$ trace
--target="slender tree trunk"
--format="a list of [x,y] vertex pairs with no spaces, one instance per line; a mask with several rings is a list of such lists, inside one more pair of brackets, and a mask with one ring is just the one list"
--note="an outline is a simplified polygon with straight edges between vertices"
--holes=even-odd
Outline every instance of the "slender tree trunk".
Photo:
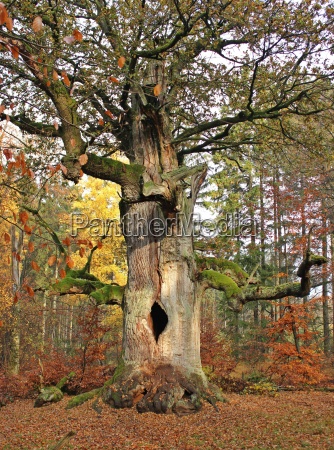
[[[17,300],[12,307],[12,328],[10,332],[10,343],[9,366],[9,371],[14,374],[18,374],[20,369],[20,336],[19,317],[20,309]],[[23,244],[23,234],[19,229],[18,232],[13,224],[10,229],[11,235],[12,265],[12,267],[13,297],[20,288],[21,282],[21,270],[18,256],[21,252]]]
[[[330,352],[330,340],[329,317],[329,313],[328,294],[327,275],[326,270],[327,269],[323,268],[323,277],[322,275],[323,283],[322,289],[323,305],[323,321],[324,343],[324,352],[327,357]],[[322,255],[327,258],[328,254],[327,233],[326,228],[327,230],[327,222],[326,218],[323,218],[323,223],[324,233],[322,241]]]

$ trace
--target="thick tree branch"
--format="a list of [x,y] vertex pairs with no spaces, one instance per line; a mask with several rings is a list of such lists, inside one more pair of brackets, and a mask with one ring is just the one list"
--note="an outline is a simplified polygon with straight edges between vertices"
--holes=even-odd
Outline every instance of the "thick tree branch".
[[310,276],[310,269],[314,266],[320,266],[327,263],[327,259],[322,256],[314,255],[308,250],[297,272],[297,276],[301,278],[300,282],[285,283],[277,286],[265,286],[257,285],[249,286],[257,280],[249,280],[249,277],[238,265],[228,261],[230,267],[224,267],[225,260],[216,259],[217,265],[214,258],[198,258],[199,266],[203,268],[203,265],[215,267],[218,270],[208,269],[202,270],[199,275],[199,279],[202,283],[204,289],[211,288],[222,291],[225,293],[227,299],[236,311],[240,311],[243,305],[252,301],[265,300],[277,300],[288,296],[303,297],[309,294],[312,287]]

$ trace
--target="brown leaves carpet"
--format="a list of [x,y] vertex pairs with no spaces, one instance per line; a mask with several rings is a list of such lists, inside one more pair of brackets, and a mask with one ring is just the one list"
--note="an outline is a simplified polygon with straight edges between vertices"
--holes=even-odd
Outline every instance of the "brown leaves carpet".
[[227,395],[229,403],[218,405],[219,412],[207,403],[198,414],[184,417],[157,415],[149,413],[139,415],[134,408],[129,410],[114,410],[104,406],[100,414],[91,407],[92,401],[71,410],[65,409],[69,397],[63,399],[60,403],[40,408],[33,408],[33,400],[19,400],[0,409],[0,449],[7,450],[30,449],[49,449],[70,431],[77,433],[61,449],[206,449],[319,449],[334,449],[334,392],[282,392],[276,397],[231,394]]

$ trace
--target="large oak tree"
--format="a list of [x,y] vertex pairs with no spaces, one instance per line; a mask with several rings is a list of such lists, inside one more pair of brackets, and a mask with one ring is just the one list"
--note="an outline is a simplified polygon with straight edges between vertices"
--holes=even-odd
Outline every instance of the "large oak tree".
[[[26,134],[41,136],[61,146],[63,156],[61,161],[64,177],[77,183],[83,173],[119,184],[123,190],[120,205],[128,256],[128,281],[125,287],[104,285],[84,271],[70,271],[58,287],[61,293],[72,291],[88,293],[100,303],[120,303],[124,313],[123,359],[114,378],[114,384],[103,390],[103,399],[115,407],[127,407],[137,403],[138,411],[187,412],[199,409],[202,397],[213,401],[217,393],[208,383],[202,371],[199,350],[199,291],[208,288],[222,289],[234,309],[249,301],[280,298],[287,295],[304,296],[310,289],[309,271],[312,265],[321,265],[325,260],[307,252],[298,274],[302,281],[273,288],[259,286],[244,272],[230,261],[202,257],[197,260],[194,254],[191,219],[196,199],[207,172],[207,166],[200,156],[212,152],[223,152],[229,158],[257,141],[257,124],[290,114],[305,115],[315,114],[331,106],[330,96],[332,69],[330,59],[333,42],[333,11],[329,4],[310,0],[286,1],[146,0],[19,0],[0,4],[0,46],[2,118],[10,120]],[[112,156],[121,151],[128,159],[128,163],[121,162]]]

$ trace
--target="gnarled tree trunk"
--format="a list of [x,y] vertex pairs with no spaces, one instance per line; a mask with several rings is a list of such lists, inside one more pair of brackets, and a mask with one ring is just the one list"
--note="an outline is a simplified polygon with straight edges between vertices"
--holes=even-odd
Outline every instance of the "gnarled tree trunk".
[[[196,274],[191,227],[192,213],[198,190],[205,177],[206,167],[202,166],[191,171],[180,168],[169,140],[168,129],[163,111],[157,112],[148,104],[144,105],[139,97],[132,102],[137,105],[132,119],[132,146],[129,152],[135,163],[145,167],[140,183],[140,193],[134,197],[132,192],[123,188],[124,197],[121,203],[121,213],[128,254],[128,281],[124,296],[123,361],[117,372],[115,384],[104,393],[105,401],[117,407],[132,406],[135,402],[139,411],[170,412],[184,413],[198,410],[201,396],[209,396],[207,380],[202,370],[200,356],[200,307],[196,292]],[[185,189],[184,178],[191,178],[190,188]]]

